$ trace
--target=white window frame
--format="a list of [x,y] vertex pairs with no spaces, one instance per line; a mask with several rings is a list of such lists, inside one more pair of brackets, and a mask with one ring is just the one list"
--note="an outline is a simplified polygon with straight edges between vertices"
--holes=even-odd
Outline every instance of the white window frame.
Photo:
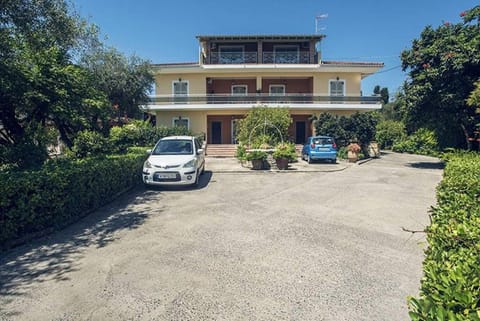
[[[172,83],[172,96],[177,97],[184,97],[189,95],[189,81],[187,80],[183,80],[184,79],[180,80],[173,80]],[[175,83],[186,83],[187,85],[187,93],[185,94],[176,94],[175,91]]]
[[[231,95],[234,96],[247,96],[248,94],[248,85],[240,84],[238,85],[232,85],[231,88]],[[244,94],[234,93],[234,88],[236,88],[237,87],[241,87],[245,88],[245,92]]]
[[[338,97],[346,96],[346,80],[344,79],[330,79],[329,81],[328,90],[329,96]],[[332,82],[343,82],[343,91],[342,95],[332,95]]]
[[276,62],[276,56],[278,47],[279,48],[295,48],[296,50],[297,58],[297,62],[295,63],[299,63],[300,59],[300,54],[299,56],[300,50],[299,45],[274,45],[273,50],[273,61]]
[[172,117],[172,128],[173,128],[177,127],[175,123],[175,121],[186,120],[187,122],[187,129],[190,129],[190,119],[189,117],[185,117],[179,116],[181,117]]
[[228,48],[241,48],[242,54],[242,61],[245,61],[245,46],[243,45],[220,45],[218,50],[219,56],[219,62],[222,63],[222,51],[225,52],[231,52],[233,51],[225,50],[223,49]]
[[[269,87],[269,95],[272,96],[285,96],[286,92],[286,86],[283,84],[270,84]],[[272,93],[272,87],[281,87],[283,88],[283,92],[282,94],[276,93]]]

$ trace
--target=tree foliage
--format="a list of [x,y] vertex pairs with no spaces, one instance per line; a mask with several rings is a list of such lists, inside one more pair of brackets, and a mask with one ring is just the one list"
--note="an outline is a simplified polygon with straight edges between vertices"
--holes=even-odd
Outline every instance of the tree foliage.
[[[0,159],[5,162],[11,162],[23,167],[42,163],[46,157],[47,133],[51,127],[56,128],[62,140],[67,146],[71,146],[77,132],[87,129],[108,132],[108,120],[112,115],[114,104],[120,105],[127,113],[133,114],[132,110],[145,99],[145,94],[152,80],[150,73],[146,69],[146,63],[137,58],[128,59],[115,51],[105,49],[97,37],[98,29],[79,17],[64,0],[13,0],[9,1],[1,0],[0,5],[0,126]],[[108,68],[99,68],[92,56],[92,52],[104,52],[104,61],[112,61]],[[39,155],[33,163],[27,159],[31,154]],[[108,82],[115,90],[104,85]],[[11,152],[15,149],[26,153]]]
[[131,118],[138,117],[140,114],[139,105],[147,102],[148,98],[147,94],[153,82],[153,76],[148,62],[136,56],[126,57],[113,48],[98,47],[85,54],[82,58],[81,65],[92,72],[96,85],[102,92],[106,94],[109,104],[113,107],[115,115],[119,117],[124,116]]
[[466,146],[479,120],[479,115],[476,110],[467,104],[467,99],[474,88],[474,84],[480,77],[480,5],[460,14],[463,21],[455,24],[447,22],[436,28],[428,26],[422,32],[419,39],[413,40],[411,48],[403,52],[401,56],[403,69],[408,72],[409,77],[403,86],[404,96],[403,107],[405,112],[407,128],[412,132],[421,127],[427,127],[435,130],[442,147],[451,146]]
[[388,120],[382,120],[377,124],[376,129],[376,134],[375,136],[376,140],[382,149],[387,149],[391,148],[394,144],[403,140],[406,138],[406,133],[405,126],[402,121]]
[[273,146],[288,139],[288,129],[292,121],[292,119],[287,108],[282,108],[278,107],[274,108],[263,106],[253,107],[247,114],[244,119],[240,120],[239,128],[237,138],[243,144],[257,146],[263,144]]
[[480,80],[475,83],[475,87],[473,91],[470,94],[467,100],[467,104],[471,107],[476,108],[476,113],[480,113]]
[[347,146],[352,141],[358,141],[364,148],[375,138],[376,128],[378,117],[373,113],[358,113],[358,112],[350,116],[341,116],[328,113],[321,113],[315,123],[316,135],[326,135],[334,137],[339,146]]
[[383,87],[383,88],[378,85],[376,85],[373,91],[374,95],[380,96],[383,104],[387,104],[389,101],[389,92],[387,87]]

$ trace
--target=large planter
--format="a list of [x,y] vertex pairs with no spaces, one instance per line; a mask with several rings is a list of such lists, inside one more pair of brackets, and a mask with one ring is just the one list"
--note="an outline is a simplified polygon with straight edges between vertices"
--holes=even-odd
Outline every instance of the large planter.
[[260,170],[264,168],[264,160],[260,159],[254,159],[252,160],[251,161],[252,165],[252,169],[256,170]]
[[357,153],[352,151],[348,151],[348,156],[347,154],[348,160],[349,162],[354,163],[358,160],[359,157],[359,153]]
[[277,167],[280,170],[284,170],[288,169],[288,165],[289,161],[288,158],[278,158],[276,159],[275,159]]
[[378,158],[380,156],[380,152],[379,147],[377,142],[370,142],[368,149],[369,157]]

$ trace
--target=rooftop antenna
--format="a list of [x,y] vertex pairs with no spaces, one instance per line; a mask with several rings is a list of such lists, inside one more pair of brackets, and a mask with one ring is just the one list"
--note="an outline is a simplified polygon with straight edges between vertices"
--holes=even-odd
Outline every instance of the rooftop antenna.
[[319,34],[319,32],[325,30],[326,28],[322,21],[327,18],[328,18],[328,14],[320,14],[316,16],[315,17],[315,34]]
[[[315,34],[318,35],[320,34],[320,31],[322,31],[326,29],[326,27],[323,21],[328,18],[328,14],[320,14],[316,16],[315,17]],[[321,43],[319,40],[316,45],[316,50],[318,54],[318,61],[320,64],[321,58]]]

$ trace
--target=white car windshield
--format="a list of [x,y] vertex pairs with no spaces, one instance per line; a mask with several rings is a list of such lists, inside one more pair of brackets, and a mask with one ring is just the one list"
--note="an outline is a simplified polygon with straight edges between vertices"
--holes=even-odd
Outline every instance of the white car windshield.
[[156,146],[151,155],[186,155],[193,154],[193,148],[191,140],[161,140]]

